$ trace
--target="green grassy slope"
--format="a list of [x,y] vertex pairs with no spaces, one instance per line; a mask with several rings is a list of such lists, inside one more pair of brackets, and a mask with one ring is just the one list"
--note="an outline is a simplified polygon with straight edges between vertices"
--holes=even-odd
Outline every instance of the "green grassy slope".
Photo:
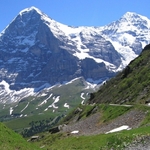
[[[45,135],[45,137],[41,142],[41,144],[44,144],[46,149],[49,150],[110,150],[114,149],[115,150],[119,150],[123,149],[133,141],[135,141],[139,138],[140,140],[140,137],[146,137],[150,136],[150,128],[148,127],[143,127],[141,128],[140,128],[128,131],[124,131],[116,133],[108,134],[103,134],[88,136],[71,136],[69,137],[63,134],[57,134],[49,136],[50,135]],[[140,142],[142,142],[141,140]]]
[[110,80],[99,89],[99,91],[93,94],[92,95],[90,100],[89,103],[119,103],[121,104],[126,103],[130,103],[134,104],[136,103],[140,103],[144,104],[146,101],[150,100],[150,45],[147,45],[142,52],[139,57],[138,57],[134,60],[121,72],[115,77]]
[[[144,49],[139,57],[134,60],[121,72],[117,76],[113,78],[100,88],[99,91],[91,95],[89,103],[97,103],[93,105],[78,106],[83,110],[77,114],[75,110],[65,118],[62,123],[68,123],[75,119],[74,118],[78,117],[77,121],[87,118],[90,114],[91,116],[95,111],[93,111],[95,106],[97,107],[96,112],[99,112],[100,112],[102,116],[99,121],[99,123],[103,123],[107,124],[116,118],[121,116],[131,110],[136,110],[144,112],[145,116],[140,124],[138,128],[132,129],[128,131],[124,131],[108,134],[101,134],[85,136],[72,135],[65,133],[52,134],[52,135],[48,133],[44,134],[44,138],[40,141],[42,145],[45,144],[45,148],[55,150],[64,150],[62,149],[71,150],[77,149],[84,150],[98,150],[96,149],[104,150],[108,150],[113,149],[118,150],[123,149],[129,145],[134,141],[137,144],[141,143],[145,145],[145,139],[150,138],[150,127],[149,129],[150,121],[150,115],[149,106],[145,105],[146,102],[150,100],[150,44],[144,48]],[[133,104],[129,107],[118,105],[109,105],[110,103],[127,104]],[[129,116],[132,117],[137,117],[135,116]]]
[[[49,150],[76,150],[74,149],[83,150],[110,150],[112,149],[119,150],[123,149],[128,146],[134,141],[134,142],[143,143],[145,139],[150,137],[150,130],[149,125],[150,119],[149,107],[141,105],[136,105],[131,107],[119,106],[113,106],[105,104],[98,104],[100,105],[90,106],[92,105],[84,106],[80,107],[83,111],[78,114],[74,115],[71,115],[75,113],[74,112],[65,118],[67,119],[64,120],[65,124],[66,122],[70,122],[78,115],[79,120],[85,119],[85,117],[90,117],[88,116],[92,115],[97,112],[101,112],[102,117],[100,118],[99,123],[103,123],[107,125],[110,122],[116,118],[132,110],[138,110],[147,113],[141,124],[139,128],[132,129],[127,131],[127,130],[119,132],[108,134],[101,134],[91,135],[85,136],[73,135],[63,132],[58,133],[54,134],[46,133],[42,133],[40,136],[44,137],[39,142],[40,145],[45,145],[45,147]],[[97,106],[97,110],[93,112],[92,110],[94,110],[95,106]]]
[[34,144],[29,143],[18,134],[13,131],[5,126],[4,124],[0,123],[0,150],[38,150],[38,149],[40,150],[40,148]]
[[[139,128],[131,129],[133,130],[119,132],[108,134],[101,134],[85,136],[73,135],[63,132],[58,133],[54,134],[46,133],[41,133],[40,135],[41,139],[38,143],[38,145],[44,145],[44,148],[48,150],[76,150],[74,149],[83,150],[108,150],[112,149],[119,150],[124,148],[134,141],[138,141],[141,143],[145,143],[145,137],[150,137],[150,127],[149,129],[150,121],[150,114],[149,107],[144,104],[150,100],[150,44],[144,48],[144,49],[139,57],[134,60],[121,72],[117,76],[113,78],[100,88],[98,92],[92,94],[90,100],[87,102],[92,103],[97,103],[94,105],[79,105],[82,111],[80,111],[76,114],[75,110],[68,114],[65,118],[61,123],[61,124],[65,123],[69,124],[78,114],[78,119],[75,121],[79,121],[88,117],[96,112],[100,112],[102,116],[98,122],[101,123],[107,124],[124,114],[133,109],[138,110],[144,112],[145,116],[139,126]],[[129,104],[133,104],[132,107],[120,106],[109,105],[108,103]],[[16,142],[11,142],[10,143],[11,139],[4,143],[10,144]],[[25,149],[24,145],[20,145],[24,148],[21,149]],[[17,139],[16,137],[12,139]],[[4,141],[2,140],[0,144]],[[11,145],[14,147],[15,145]]]
[[[87,86],[85,80],[84,82],[83,78],[79,78],[79,79],[73,81],[72,83],[64,85],[59,86],[59,85],[54,87],[50,89],[47,89],[35,96],[31,96],[23,99],[18,103],[10,104],[5,105],[5,109],[4,110],[2,105],[0,111],[0,121],[3,121],[5,125],[14,130],[20,133],[25,130],[31,127],[31,123],[37,124],[36,125],[36,126],[42,122],[46,122],[48,123],[44,123],[46,127],[42,126],[41,130],[39,125],[38,128],[39,128],[37,131],[30,134],[35,134],[40,131],[44,131],[56,124],[51,120],[55,120],[55,118],[61,118],[62,116],[67,114],[82,102],[81,93],[84,93],[85,101],[89,98],[88,94],[86,93],[89,93],[93,91],[93,89],[86,89]],[[58,109],[55,109],[52,107],[47,108],[53,103],[54,99],[52,98],[59,96],[60,96],[60,100],[56,103],[56,106],[58,106]],[[39,105],[47,98],[47,102],[40,106]],[[10,110],[10,107],[12,107],[13,111],[12,115],[9,114]],[[69,109],[63,106],[66,102],[69,106]],[[45,96],[39,96],[43,94],[44,92]],[[29,106],[25,109],[24,109],[27,105]],[[48,108],[47,112],[45,109]],[[52,94],[50,98],[48,97]]]

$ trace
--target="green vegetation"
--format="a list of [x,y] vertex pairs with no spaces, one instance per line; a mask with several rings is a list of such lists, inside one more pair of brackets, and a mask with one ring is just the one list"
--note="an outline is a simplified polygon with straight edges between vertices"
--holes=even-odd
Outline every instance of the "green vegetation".
[[112,120],[124,114],[133,108],[131,107],[117,106],[105,105],[104,103],[103,105],[99,105],[101,113],[102,113],[102,120],[101,118],[102,122],[107,122]]
[[92,95],[89,101],[89,103],[115,103],[124,104],[122,103],[131,104],[143,104],[147,101],[150,100],[150,56],[150,49],[147,49],[147,48],[142,51],[141,55],[134,60],[121,72],[115,77],[111,79],[99,89],[99,91],[93,94]]
[[29,137],[36,134],[46,131],[47,131],[54,126],[59,122],[61,117],[59,116],[60,117],[56,117],[53,119],[49,118],[51,119],[47,120],[33,121],[29,123],[30,127],[23,130],[21,133],[23,136],[24,137]]
[[3,150],[40,150],[40,148],[33,143],[32,144],[27,142],[26,140],[21,137],[22,136],[16,133],[10,129],[7,128],[4,124],[0,123],[0,149]]
[[76,108],[65,117],[61,122],[66,123],[70,122],[71,121],[75,118],[76,115],[77,117],[77,121],[84,119],[93,114],[97,112],[100,112],[102,117],[101,118],[100,122],[102,123],[110,121],[124,114],[133,108],[134,107],[125,107],[120,105],[116,106],[105,104],[96,104],[94,105],[78,105],[80,106]]
[[[79,107],[81,111],[76,112],[77,108],[72,112],[74,113],[70,113],[70,117],[67,116],[63,122],[66,121],[70,122],[77,114],[78,116],[78,120],[81,120],[97,112],[101,112],[102,116],[99,121],[101,122],[99,123],[108,123],[112,120],[124,114],[133,109],[137,109],[141,111],[147,112],[146,117],[143,121],[142,126],[141,128],[131,130],[108,134],[103,134],[88,136],[77,136],[69,135],[66,133],[61,133],[51,134],[47,132],[39,134],[42,138],[38,141],[30,144],[36,144],[40,146],[38,147],[44,146],[44,149],[51,150],[68,150],[81,149],[88,150],[95,149],[95,150],[99,149],[104,150],[108,150],[113,149],[118,150],[122,149],[138,138],[145,136],[150,136],[150,130],[149,126],[144,126],[149,123],[150,113],[148,112],[149,108],[149,107],[142,105],[136,105],[132,107],[119,106],[119,105],[115,106],[106,104],[96,104],[94,105],[80,105]],[[32,122],[32,126],[36,126],[39,123],[40,125],[40,122],[36,122]],[[10,145],[12,146],[10,142],[6,145]],[[31,149],[26,147],[25,147],[24,149]],[[19,146],[23,148],[23,145]],[[14,143],[16,142],[15,140]],[[34,150],[34,145],[33,148]]]
[[[98,92],[91,94],[91,98],[89,99],[88,104],[82,105],[77,105],[82,101],[76,95],[76,94],[80,95],[83,83],[76,81],[74,83],[74,87],[66,85],[62,88],[60,88],[62,92],[61,96],[62,100],[58,104],[59,106],[63,106],[64,103],[70,102],[71,109],[69,111],[62,107],[57,112],[57,109],[54,115],[51,109],[39,115],[40,111],[45,109],[48,106],[43,106],[39,109],[32,111],[32,105],[34,108],[44,100],[47,96],[43,98],[37,98],[37,101],[31,100],[34,98],[30,97],[27,101],[20,102],[20,109],[19,107],[13,112],[17,115],[18,111],[21,111],[30,101],[31,106],[22,113],[27,114],[31,114],[25,118],[15,118],[15,120],[10,120],[9,115],[6,115],[3,119],[5,120],[5,124],[11,128],[20,131],[24,128],[23,133],[25,137],[30,136],[33,134],[38,133],[41,138],[33,143],[44,147],[44,149],[51,150],[91,150],[110,150],[112,149],[119,150],[123,149],[129,145],[134,141],[145,142],[145,137],[150,137],[150,113],[149,106],[145,105],[150,102],[150,44],[143,51],[139,57],[134,60],[121,72],[115,77],[110,80],[100,88]],[[83,121],[92,115],[98,112],[98,125],[106,125],[112,122],[114,123],[117,118],[127,113],[128,116],[128,112],[133,110],[137,111],[144,115],[139,118],[134,118],[139,120],[139,128],[132,129],[127,131],[123,131],[109,134],[103,134],[91,135],[85,136],[73,135],[69,133],[62,132],[51,134],[49,132],[39,133],[37,132],[46,131],[41,128],[47,129],[57,124],[57,121],[61,119],[60,115],[68,115],[62,119],[60,123],[63,124],[68,124],[74,122]],[[3,134],[0,134],[0,141],[3,147],[0,147],[0,149],[27,149],[31,150],[30,143],[25,144],[27,142],[20,137],[19,139],[17,134],[8,129],[3,129],[7,127],[2,125],[0,131]],[[59,92],[57,88],[52,90],[56,97],[60,91]],[[68,100],[65,99],[69,92],[72,94]],[[5,136],[10,137],[5,141],[3,135],[5,131]],[[132,104],[132,106],[125,106],[119,104]],[[8,108],[5,110],[9,111],[9,107],[5,106]],[[11,139],[11,135],[16,136]],[[47,105],[52,104],[49,101]],[[46,126],[51,123],[52,126]],[[23,145],[17,145],[19,142]],[[137,116],[130,116],[131,118]],[[35,149],[34,144],[33,147],[32,149]],[[23,140],[23,142],[19,141],[18,140]],[[65,93],[67,89],[68,93]],[[5,113],[3,109],[3,114]],[[56,116],[58,116],[58,120]],[[74,109],[72,108],[77,107]]]
[[141,126],[149,126],[150,124],[150,107],[149,106],[141,105],[137,105],[135,106],[136,108],[137,109],[141,111],[145,112],[146,115],[142,123],[141,122]]
[[[25,137],[28,137],[41,132],[46,131],[57,123],[60,119],[60,117],[55,117],[55,115],[53,114],[43,114],[39,115],[35,115],[23,118],[18,118],[4,122],[6,126],[12,129],[21,134]],[[49,117],[51,118],[48,118]]]
[[[58,86],[52,88],[48,90],[43,91],[44,95],[45,96],[40,96],[43,93],[38,93],[40,94],[36,96],[32,96],[22,99],[19,103],[7,104],[5,105],[5,109],[3,109],[4,105],[0,105],[0,121],[4,122],[5,125],[19,133],[22,133],[24,137],[25,136],[30,136],[39,132],[41,132],[45,131],[49,128],[56,125],[56,124],[59,120],[54,121],[47,123],[46,123],[48,119],[55,120],[55,118],[57,118],[61,119],[62,117],[63,116],[67,114],[71,111],[77,106],[81,103],[82,99],[80,96],[82,92],[87,93],[93,91],[89,89],[85,90],[85,82],[81,77],[70,84],[63,85],[58,88]],[[55,109],[52,107],[47,108],[53,103],[54,99],[53,98],[59,96],[60,96],[60,100],[57,102],[56,106],[60,107],[58,108],[60,109]],[[65,102],[69,105],[69,109],[64,107]],[[14,108],[13,109],[12,115],[10,115],[10,107]],[[90,98],[85,93],[84,97],[87,99]],[[48,100],[42,105],[39,105],[46,99]],[[34,123],[34,127],[30,125],[33,121]],[[41,120],[43,123],[40,125]],[[50,97],[51,93],[53,95]]]
[[[49,150],[64,150],[62,149],[71,150],[78,149],[91,150],[91,149],[95,150],[99,149],[100,150],[108,150],[112,149],[119,150],[123,149],[131,144],[133,141],[144,142],[144,137],[150,137],[150,127],[149,129],[150,116],[149,107],[141,104],[136,105],[128,107],[119,105],[98,104],[94,104],[96,105],[81,105],[70,113],[63,121],[63,123],[66,122],[71,122],[74,118],[78,117],[77,121],[84,119],[89,116],[97,112],[100,112],[102,117],[99,118],[99,123],[105,123],[107,124],[118,117],[126,113],[131,110],[137,110],[142,111],[146,113],[145,119],[143,121],[141,125],[141,127],[135,129],[108,134],[104,134],[92,135],[85,136],[71,135],[66,133],[48,134],[50,133],[40,135],[44,137],[40,142],[40,145],[45,145],[45,147]],[[83,110],[81,111],[76,111],[78,110]]]
[[90,136],[68,136],[64,134],[58,134],[50,135],[48,134],[43,136],[45,136],[40,143],[41,145],[45,145],[45,148],[47,148],[47,150],[76,150],[74,149],[83,150],[106,150],[114,149],[116,150],[120,150],[124,148],[129,145],[132,141],[136,140],[141,137],[148,136],[150,136],[150,128],[148,127],[144,127],[140,128],[127,131],[124,131],[116,133],[106,134],[102,134]]

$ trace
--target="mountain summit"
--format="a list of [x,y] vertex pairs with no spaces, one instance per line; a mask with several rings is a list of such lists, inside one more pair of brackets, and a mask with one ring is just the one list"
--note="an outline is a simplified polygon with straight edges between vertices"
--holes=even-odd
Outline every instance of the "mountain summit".
[[[60,23],[52,19],[35,7],[27,8],[21,11],[18,15],[6,28],[0,35],[0,72],[1,80],[0,84],[3,91],[7,93],[27,88],[34,88],[33,92],[38,91],[35,89],[41,89],[45,87],[54,85],[57,83],[62,83],[67,82],[75,78],[82,77],[86,80],[91,82],[98,81],[101,83],[105,80],[114,76],[117,71],[121,70],[133,59],[139,55],[143,46],[149,42],[148,30],[150,26],[149,21],[146,17],[129,13],[125,14],[121,19],[106,26],[102,27],[71,27]],[[139,16],[141,21],[136,18]]]
[[149,44],[150,38],[150,31],[149,33],[150,25],[150,21],[147,17],[131,12],[127,12],[127,13],[123,15],[120,19],[111,23],[110,24],[103,27],[102,26],[101,32],[102,30],[102,36],[109,40],[113,45],[119,54],[121,54],[122,58],[122,62],[123,68],[132,60],[139,55],[141,51],[145,46],[145,45]]
[[41,12],[42,11],[37,8],[33,6],[25,9],[22,10],[22,12],[21,10],[19,14],[22,15],[25,13],[26,15],[26,13],[30,13],[35,12],[41,15],[45,15],[45,14]]

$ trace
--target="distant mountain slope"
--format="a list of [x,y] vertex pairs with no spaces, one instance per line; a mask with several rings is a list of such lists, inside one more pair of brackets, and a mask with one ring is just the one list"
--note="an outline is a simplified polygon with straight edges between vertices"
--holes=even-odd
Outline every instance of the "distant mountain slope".
[[[89,98],[89,93],[94,92],[94,90],[97,86],[97,84],[94,85],[87,82],[82,78],[77,78],[69,82],[63,84],[63,85],[59,84],[52,87],[46,88],[41,91],[38,92],[34,95],[22,98],[19,102],[10,103],[6,103],[4,100],[0,107],[0,121],[2,121],[10,128],[18,132],[23,134],[23,136],[30,136],[39,132],[40,132],[44,131],[53,126],[64,116],[66,115],[77,106],[80,104],[83,105]],[[16,95],[14,95],[10,93],[12,99],[12,97]],[[9,101],[9,97],[4,97],[8,98]]]
[[136,104],[140,103],[142,104],[149,103],[150,101],[150,58],[150,45],[147,45],[143,50],[139,56],[135,59],[121,72],[115,77],[113,78],[109,81],[104,84],[99,90],[99,91],[91,95],[91,99],[88,101],[91,103],[117,103],[121,104],[126,103],[132,103]]

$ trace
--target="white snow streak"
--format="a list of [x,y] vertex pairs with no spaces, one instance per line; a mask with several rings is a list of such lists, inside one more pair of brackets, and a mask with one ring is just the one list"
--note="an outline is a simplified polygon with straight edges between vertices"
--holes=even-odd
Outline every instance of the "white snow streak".
[[83,106],[85,99],[85,97],[83,97],[85,93],[81,93],[80,97],[83,99],[81,103]]
[[12,90],[11,91],[10,86],[6,81],[2,80],[2,82],[0,82],[0,85],[4,87],[0,87],[1,91],[0,90],[0,95],[2,95],[6,97],[6,96],[10,98],[7,100],[10,100],[12,102],[16,102],[22,99],[23,98],[24,98],[30,95],[30,96],[35,94],[34,91],[34,89],[32,88],[25,88],[18,91],[14,90]]
[[53,97],[54,102],[50,105],[48,106],[49,107],[44,110],[45,111],[49,110],[48,109],[48,108],[52,108],[53,106],[54,109],[58,109],[58,106],[54,105],[58,102],[59,102],[60,98],[60,96],[55,97],[57,98]]
[[53,94],[49,94],[51,95],[40,104],[37,106],[42,106],[42,105],[47,103],[48,99],[50,99]]
[[71,84],[73,82],[79,79],[80,78],[76,78],[74,79],[69,82],[65,83],[65,85]]
[[83,97],[85,93],[81,93],[81,96],[80,97],[85,100],[85,97]]
[[77,130],[73,131],[72,130],[71,134],[76,134],[80,132]]
[[132,129],[128,127],[130,126],[124,125],[122,126],[121,126],[112,130],[111,129],[108,133],[107,131],[106,134],[120,131],[124,130],[128,130]]
[[13,109],[13,107],[10,107],[10,115],[12,115]]
[[28,107],[29,103],[28,101],[27,105],[20,111],[22,112]]
[[66,103],[65,102],[64,107],[65,107],[69,109],[69,105]]
[[23,114],[21,114],[20,117],[23,117]]
[[11,91],[9,88],[10,85],[5,81],[3,79],[1,83],[0,81],[0,85],[4,85],[5,91],[8,93],[12,92]]

